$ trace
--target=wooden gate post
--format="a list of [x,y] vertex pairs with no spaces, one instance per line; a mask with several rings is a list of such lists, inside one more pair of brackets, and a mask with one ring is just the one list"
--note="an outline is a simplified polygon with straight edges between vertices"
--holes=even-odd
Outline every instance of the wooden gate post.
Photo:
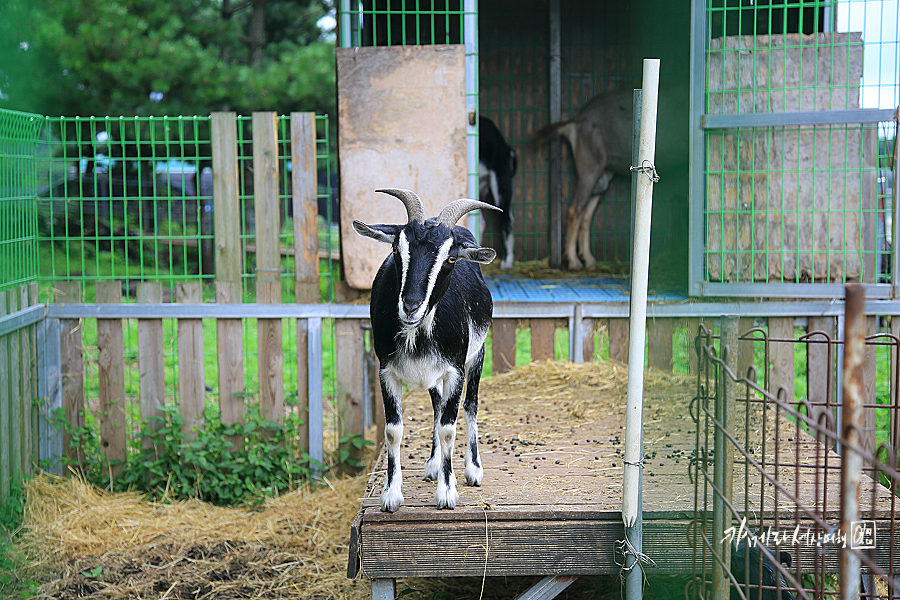
[[[279,233],[280,229],[278,193],[279,189],[278,174],[277,115],[273,112],[254,112],[253,119],[254,199],[256,219],[256,282],[257,302],[261,304],[281,304],[281,297]],[[265,419],[275,422],[283,422],[284,400],[283,352],[282,341],[282,319],[258,319],[258,366],[261,416]]]
[[[237,134],[235,114],[231,112],[212,113],[211,127],[214,201],[215,243],[216,301],[220,304],[241,303],[241,258],[240,235],[241,214],[238,193]],[[243,421],[244,405],[243,401],[244,381],[242,323],[240,319],[217,319],[218,387],[222,424],[229,425]],[[240,444],[241,440],[233,438],[232,443]]]
[[[178,319],[178,360],[180,411],[183,420],[182,433],[192,439],[196,438],[197,429],[203,425],[205,412],[204,347],[202,319]],[[176,301],[183,304],[202,304],[202,288],[200,282],[181,282],[176,285]]]
[[362,352],[363,345],[361,323],[359,319],[337,319],[334,326],[335,330],[336,383],[337,423],[339,440],[344,440],[341,445],[341,449],[348,449],[350,458],[358,460],[362,458],[361,450],[345,439],[356,436],[364,436],[362,412],[363,401],[362,378],[363,359]]
[[[81,319],[60,319],[60,340],[62,364],[61,365],[63,400],[66,421],[71,425],[72,430],[78,430],[85,427],[85,404],[83,342]],[[81,283],[76,281],[54,283],[54,296],[57,304],[79,304],[82,300]],[[71,432],[67,428],[63,433],[63,447],[65,455],[71,464],[80,465],[84,460],[84,449],[72,446]]]
[[516,361],[516,319],[511,319],[502,318],[493,320],[492,331],[492,364],[493,373],[498,374],[506,372],[514,369]]
[[[142,425],[154,430],[159,428],[159,422],[150,420],[155,417],[159,418],[163,417],[162,408],[165,404],[165,368],[163,355],[164,345],[162,319],[138,319],[139,369],[140,416]],[[142,282],[137,285],[137,301],[141,304],[162,304],[162,285],[158,282]],[[153,446],[150,438],[143,438],[141,445],[144,450]]]
[[315,113],[297,112],[291,114],[292,190],[295,261],[295,294],[297,303],[319,303],[319,286],[318,229]]
[[[109,470],[114,479],[121,471],[126,458],[126,425],[124,371],[124,349],[123,328],[121,319],[98,319],[97,324],[99,413],[101,452],[109,464]],[[96,284],[95,296],[97,304],[119,304],[121,300],[121,281],[101,281]]]

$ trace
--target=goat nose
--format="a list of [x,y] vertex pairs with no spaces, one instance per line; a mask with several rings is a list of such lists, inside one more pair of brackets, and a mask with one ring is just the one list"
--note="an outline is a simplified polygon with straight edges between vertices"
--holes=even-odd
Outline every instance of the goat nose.
[[404,310],[408,315],[414,312],[421,306],[421,301],[416,299],[404,298],[403,301],[403,306]]

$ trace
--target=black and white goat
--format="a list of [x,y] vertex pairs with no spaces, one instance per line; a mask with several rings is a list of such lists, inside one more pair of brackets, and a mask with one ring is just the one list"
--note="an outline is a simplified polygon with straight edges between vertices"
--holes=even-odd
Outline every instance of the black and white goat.
[[391,195],[404,202],[408,215],[408,223],[369,225],[354,220],[353,226],[357,234],[392,245],[392,252],[383,263],[373,280],[370,307],[374,346],[380,365],[380,379],[385,411],[385,441],[387,449],[387,473],[381,500],[382,511],[394,512],[403,503],[400,452],[403,429],[401,402],[403,380],[413,389],[429,389],[434,413],[432,454],[424,466],[426,479],[438,481],[435,501],[438,508],[454,508],[459,498],[451,460],[455,440],[457,416],[464,386],[466,390],[464,406],[467,428],[465,480],[468,485],[480,485],[483,474],[477,443],[477,417],[479,381],[484,358],[484,341],[492,321],[492,299],[477,263],[488,264],[497,256],[493,249],[480,247],[471,232],[455,223],[470,210],[495,208],[479,201],[462,199],[449,203],[436,218],[425,219],[422,202],[413,191],[398,189],[376,190]]
[[[488,118],[479,116],[479,200],[492,204],[503,211],[499,217],[503,243],[503,253],[500,265],[501,270],[513,267],[514,249],[513,218],[511,208],[513,193],[513,178],[517,170],[517,158],[515,153],[505,140],[496,125]],[[482,213],[481,230],[483,235],[485,220]]]

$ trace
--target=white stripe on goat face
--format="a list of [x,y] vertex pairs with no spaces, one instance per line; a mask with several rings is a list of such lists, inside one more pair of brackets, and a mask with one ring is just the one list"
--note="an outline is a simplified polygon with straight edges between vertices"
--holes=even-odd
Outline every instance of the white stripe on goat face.
[[[404,320],[405,311],[403,305],[403,301],[410,269],[411,254],[409,242],[405,231],[401,231],[398,240],[398,248],[400,256],[402,269],[400,288],[398,299],[398,313],[402,322],[408,320],[419,325],[424,318],[429,306],[431,297],[443,264],[448,258],[453,242],[453,237],[448,237],[439,247],[429,272],[425,294],[422,304]],[[422,260],[424,256],[419,255],[417,259]]]

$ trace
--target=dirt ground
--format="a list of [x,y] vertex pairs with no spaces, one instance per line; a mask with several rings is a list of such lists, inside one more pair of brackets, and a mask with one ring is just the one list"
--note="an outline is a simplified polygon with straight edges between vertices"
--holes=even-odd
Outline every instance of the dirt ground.
[[[12,583],[0,584],[2,597],[30,598],[204,598],[365,599],[371,594],[368,581],[346,579],[349,528],[364,493],[368,472],[352,478],[327,478],[318,489],[305,488],[269,501],[257,509],[225,509],[197,502],[149,503],[134,494],[101,492],[73,478],[39,477],[29,484],[25,521],[15,549],[23,558]],[[503,398],[513,377],[538,379],[548,392],[565,382],[566,400],[583,405],[624,395],[624,375],[608,386],[597,386],[598,373],[609,367],[604,362],[581,365],[555,362],[547,374],[528,371],[543,368],[532,364],[483,381],[480,395],[484,404]],[[397,593],[414,600],[512,599],[539,579],[535,577],[497,578],[415,579],[398,581]],[[582,577],[559,598],[617,600],[625,595],[617,577]],[[687,579],[649,575],[645,598],[663,600],[683,598]]]

